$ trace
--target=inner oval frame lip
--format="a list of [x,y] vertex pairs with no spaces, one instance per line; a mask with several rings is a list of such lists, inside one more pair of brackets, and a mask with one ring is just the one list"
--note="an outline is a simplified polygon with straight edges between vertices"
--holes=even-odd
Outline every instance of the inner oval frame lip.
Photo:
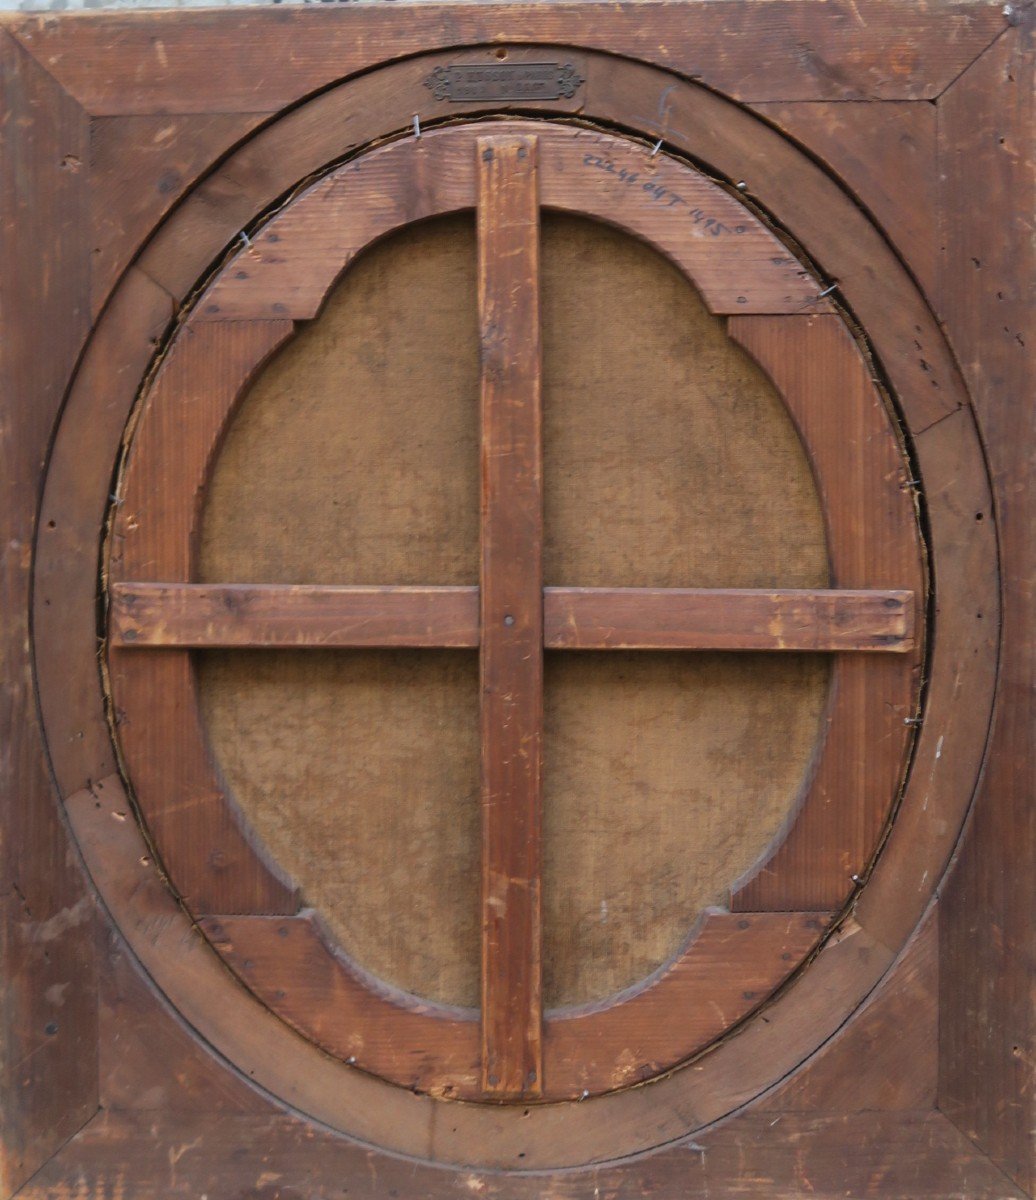
[[[390,233],[424,219],[474,207],[474,138],[488,126],[477,121],[430,131],[422,140],[396,139],[325,173],[280,209],[223,265],[202,291],[176,336],[210,334],[225,323],[238,329],[253,321],[270,330],[283,326],[247,365],[237,391],[228,396],[221,424],[211,443],[215,447],[249,381],[290,335],[289,322],[315,318],[337,280],[359,253]],[[680,230],[676,221],[646,220],[629,201],[631,195],[642,201],[643,182],[624,168],[601,170],[625,154],[635,167],[646,152],[639,144],[583,127],[544,122],[495,122],[489,127],[504,132],[533,132],[561,156],[558,190],[551,191],[549,169],[543,171],[542,207],[604,221],[647,243],[671,262],[699,293],[712,313],[741,319],[745,314],[783,313],[799,322],[810,318],[802,312],[804,304],[837,322],[817,283],[748,209],[697,170],[663,156],[650,182],[657,190],[663,177],[673,192],[672,181],[712,200],[727,220],[719,234],[698,216]],[[446,193],[441,197],[425,171],[416,200],[405,194],[394,211],[384,197],[396,194],[384,185],[373,191],[378,211],[361,236],[350,238],[346,252],[329,253],[340,245],[343,229],[329,221],[330,247],[314,236],[308,207],[327,205],[342,188],[355,201],[355,190],[348,185],[396,160],[410,173],[413,159],[437,153],[447,161],[432,177]],[[212,943],[243,982],[295,1028],[344,1061],[364,1063],[363,1055],[350,1053],[352,1043],[276,1005],[286,988],[262,985],[247,967],[259,957],[259,947],[244,930],[243,912],[270,916],[270,906],[253,904],[239,912],[240,904],[223,913],[218,905],[191,906]],[[681,951],[638,984],[605,999],[551,1013],[545,1020],[547,1042],[567,1042],[567,1030],[588,1026],[572,1036],[588,1042],[603,1035],[613,1010],[659,1000],[690,968],[702,948],[692,930]],[[449,1007],[400,996],[394,1001],[387,986],[381,997],[399,1011],[385,1014],[388,1020],[406,1015],[420,1041],[442,1034],[441,1026],[424,1027],[426,1021],[455,1021],[459,1042],[448,1056],[453,1062],[446,1070],[460,1080],[456,1087],[446,1085],[449,1094],[475,1099],[478,1093],[471,1074],[477,1054],[471,1043],[469,1021],[457,1022]],[[661,1061],[653,1059],[621,1082],[608,1084],[604,1092],[654,1077],[710,1045],[766,1002],[775,988],[769,987],[758,1000],[756,991],[744,991],[745,1003],[734,1017]],[[702,286],[701,267],[709,268],[718,245],[747,237],[757,241],[756,257],[769,280],[759,297],[724,263],[709,287]],[[814,953],[835,913],[812,908],[797,914],[803,923],[793,938],[787,912],[776,921],[793,951],[776,987]],[[340,989],[360,989],[370,997],[367,974],[330,945],[326,931],[321,927],[312,943],[333,957]],[[569,174],[580,162],[595,183],[604,175],[604,196],[587,205],[582,177],[573,182]],[[736,909],[728,915],[732,929],[749,928],[764,915]],[[373,1072],[405,1086],[428,1086],[428,1081],[398,1077],[370,1062]],[[572,1080],[544,1099],[563,1100],[585,1092]],[[300,283],[296,272],[300,254],[303,262],[321,264],[315,284],[307,272]],[[228,795],[223,801],[241,827],[246,845],[254,838]],[[816,480],[828,531],[828,557],[835,552],[821,478]],[[827,748],[845,725],[844,720],[819,739],[818,746]],[[808,803],[810,785],[788,820],[788,830],[794,827],[798,814]],[[282,871],[264,854],[264,868],[290,887]],[[196,712],[196,685],[190,672],[190,700],[184,692],[185,707]],[[723,918],[715,912],[703,914],[699,929]],[[836,657],[830,693],[837,690],[840,656]],[[161,369],[147,395],[161,393]],[[163,367],[180,344],[174,336]],[[547,1069],[547,1078],[561,1076],[556,1063]],[[799,435],[811,460],[811,447],[799,428]],[[772,856],[776,841],[761,857],[760,864]],[[242,942],[251,946],[250,952],[234,953]],[[913,581],[918,598],[924,586],[919,578]],[[286,901],[281,916],[290,916],[290,899]],[[264,920],[255,928],[272,935]],[[850,899],[854,889],[850,884],[841,903]],[[738,249],[734,248],[734,263],[741,265]],[[205,479],[212,463],[211,456],[205,466]],[[599,1035],[588,1027],[603,1025]],[[564,1060],[576,1057],[571,1047]],[[811,931],[804,943],[802,930]]]

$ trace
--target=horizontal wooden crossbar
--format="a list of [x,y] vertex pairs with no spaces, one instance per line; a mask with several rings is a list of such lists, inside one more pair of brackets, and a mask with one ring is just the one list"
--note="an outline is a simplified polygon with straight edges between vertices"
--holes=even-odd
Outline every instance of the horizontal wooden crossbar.
[[560,649],[649,649],[802,651],[907,651],[913,644],[913,593],[905,591],[851,590],[765,590],[548,588],[545,597],[545,645]]
[[272,584],[246,585],[127,583],[112,585],[111,634],[114,645],[205,648],[296,647],[302,648],[369,647],[477,647],[479,643],[478,587],[352,587]]
[[[116,647],[245,648],[477,647],[479,643],[479,592],[477,587],[353,587],[265,584],[121,583],[111,587],[111,639]],[[913,592],[889,590],[760,590],[609,588],[545,588],[544,593],[544,643],[548,649],[628,650],[863,651],[905,652],[913,647]]]

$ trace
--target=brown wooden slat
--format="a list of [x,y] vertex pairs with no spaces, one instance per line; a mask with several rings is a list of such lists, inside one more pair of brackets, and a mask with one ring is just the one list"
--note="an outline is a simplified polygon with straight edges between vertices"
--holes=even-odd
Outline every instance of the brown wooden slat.
[[357,647],[474,647],[479,644],[477,587],[349,587],[294,585],[116,583],[111,586],[110,628],[113,645],[140,647],[287,647],[310,648]]
[[[71,371],[88,330],[89,251],[85,248],[90,154],[90,119],[45,70],[0,28],[0,108],[3,124],[0,152],[0,294],[4,333],[0,341],[0,546],[0,679],[0,806],[4,812],[0,848],[0,1195],[12,1195],[92,1114],[97,1106],[96,985],[91,968],[96,935],[91,891],[72,864],[74,855],[56,805],[49,763],[37,715],[30,608],[39,493],[50,442]],[[38,530],[42,538],[65,537],[54,521]]]
[[[1036,770],[1036,512],[1036,408],[1032,405],[1034,319],[1032,283],[1036,268],[1031,232],[1036,190],[1031,155],[1036,103],[1035,12],[1021,5],[1001,40],[942,96],[938,105],[941,275],[937,307],[970,388],[995,487],[1003,595],[1000,672],[996,710],[986,764],[955,870],[941,895],[940,1109],[1027,1192],[1036,1195],[1034,1056],[1036,1052],[1036,1007],[1033,1002],[1036,895],[1036,807],[1031,800]],[[972,627],[995,626],[996,612],[966,588]],[[955,479],[953,493],[964,525],[989,527],[987,507],[964,508]]]
[[222,1195],[340,1200],[346,1180],[350,1195],[375,1200],[395,1195],[433,1200],[454,1200],[468,1192],[488,1200],[588,1200],[592,1197],[678,1197],[682,1200],[768,1200],[794,1197],[827,1200],[848,1196],[863,1200],[1023,1200],[1024,1192],[1007,1180],[943,1115],[933,1110],[823,1114],[742,1112],[713,1130],[651,1154],[582,1171],[522,1172],[529,1159],[524,1150],[506,1157],[510,1172],[469,1166],[461,1175],[403,1157],[379,1155],[364,1145],[286,1114],[252,1117],[224,1113],[103,1111],[19,1193],[19,1200],[108,1200],[113,1177],[134,1200],[194,1200],[218,1179]]
[[[818,10],[813,0],[786,0],[777,12],[756,0],[736,6],[707,6],[690,14],[663,3],[635,6],[519,3],[485,9],[468,4],[412,6],[390,32],[391,54],[402,59],[437,47],[530,41],[567,48],[538,54],[550,62],[574,45],[599,48],[613,55],[653,62],[743,102],[755,100],[875,100],[936,98],[1004,28],[999,5],[901,5],[882,0],[854,0]],[[53,20],[53,14],[25,14],[12,25],[18,37],[89,111],[97,114],[259,111],[288,108],[331,81],[361,74],[387,55],[380,11],[329,6],[318,11],[249,9],[229,24],[219,12],[165,12],[141,20],[138,13],[100,12],[88,22]],[[283,60],[263,51],[277,44],[291,44],[292,54]],[[163,55],[154,54],[155,37],[163,41]],[[482,62],[496,63],[484,50]]]
[[641,649],[839,651],[907,651],[913,646],[913,593],[897,591],[806,590],[765,591],[761,590],[552,588],[545,591],[545,645],[553,649]]
[[[299,647],[476,647],[479,643],[478,589],[474,587],[345,587],[317,585],[169,584],[142,582],[111,585],[110,631],[113,645],[133,647]],[[792,651],[907,651],[912,647],[913,593],[896,591],[549,588],[544,591],[544,645],[550,649],[628,649]]]
[[[120,746],[143,816],[160,849],[171,881],[195,912],[292,913],[298,908],[294,888],[277,867],[261,858],[226,793],[207,746],[189,651],[168,651],[156,655],[112,655],[109,660],[113,699],[118,712]],[[203,493],[213,452],[247,382],[293,331],[289,321],[211,323],[186,333],[165,358],[148,395],[126,471],[112,532],[109,571],[113,584],[123,579],[163,582],[190,579],[193,567],[192,549],[200,516],[199,496]]]
[[[923,599],[924,583],[914,502],[906,482],[909,464],[900,451],[887,411],[865,360],[847,327],[837,316],[737,317],[728,322],[729,335],[756,359],[779,389],[812,463],[825,515],[833,585],[849,588],[905,589],[918,610]],[[918,693],[919,645],[904,654],[838,656],[835,663],[825,740],[802,804],[784,839],[732,891],[731,905],[739,911],[833,909],[844,902],[856,879],[863,876],[874,853],[904,769]]]
[[541,348],[539,322],[539,215],[536,137],[509,134],[478,139],[478,286],[482,375],[481,404],[482,499],[481,536],[482,951],[482,1074],[485,1091],[502,1096],[539,1095],[542,1077],[541,913],[540,882],[543,689]]

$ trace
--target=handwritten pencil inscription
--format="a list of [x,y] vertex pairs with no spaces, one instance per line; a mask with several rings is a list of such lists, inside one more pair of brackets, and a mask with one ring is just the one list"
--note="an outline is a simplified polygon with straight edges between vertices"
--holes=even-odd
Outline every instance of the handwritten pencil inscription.
[[664,207],[677,209],[682,212],[707,235],[715,237],[744,235],[749,228],[743,224],[729,225],[688,202],[681,194],[651,178],[646,178],[641,172],[618,166],[609,159],[599,155],[589,153],[584,156],[583,165],[608,173],[627,186],[641,190],[651,201]]

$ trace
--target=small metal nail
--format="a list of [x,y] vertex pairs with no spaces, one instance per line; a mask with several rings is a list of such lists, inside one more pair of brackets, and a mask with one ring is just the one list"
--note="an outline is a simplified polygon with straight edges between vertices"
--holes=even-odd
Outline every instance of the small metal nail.
[[418,114],[414,114],[413,119],[413,131],[414,137],[419,139],[422,135],[420,121]]
[[663,140],[659,139],[654,146],[651,152],[650,157],[655,157],[659,152],[663,144]]

